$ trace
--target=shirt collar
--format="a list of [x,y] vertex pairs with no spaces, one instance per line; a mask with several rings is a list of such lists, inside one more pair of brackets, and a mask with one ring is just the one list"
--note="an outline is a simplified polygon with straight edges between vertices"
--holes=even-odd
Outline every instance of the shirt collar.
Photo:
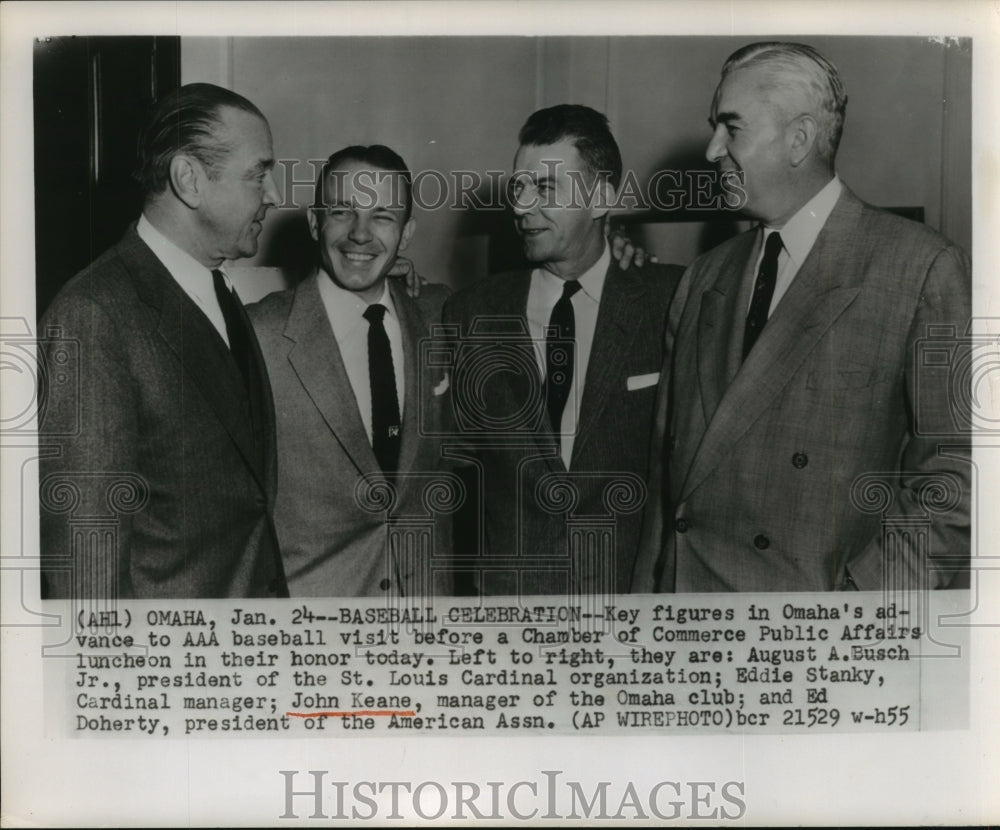
[[[578,278],[581,288],[581,292],[599,304],[611,259],[610,247],[605,241],[602,254],[594,264]],[[539,267],[535,271],[549,291],[560,296],[562,292],[565,280],[553,274],[545,268]]]
[[[319,290],[330,319],[336,337],[338,341],[356,325],[365,321],[363,315],[369,304],[364,301],[359,295],[340,286],[323,269],[318,269],[317,274]],[[395,308],[387,277],[384,281],[382,295],[376,302],[385,306],[389,315],[393,317],[398,316]]]
[[[161,232],[142,214],[138,221],[136,229],[139,236],[153,252],[176,281],[186,286],[211,286],[211,270],[198,261],[168,238]],[[228,287],[232,290],[232,285],[227,274],[220,266]]]
[[781,229],[763,226],[764,239],[771,230],[779,230],[784,249],[797,266],[801,266],[812,247],[820,231],[829,217],[842,191],[842,184],[836,175],[798,211],[790,219]]

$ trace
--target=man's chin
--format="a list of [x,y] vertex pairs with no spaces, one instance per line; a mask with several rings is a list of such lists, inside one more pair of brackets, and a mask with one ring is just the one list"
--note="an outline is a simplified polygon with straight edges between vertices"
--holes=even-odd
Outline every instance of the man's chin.
[[522,246],[523,254],[528,261],[534,263],[543,262],[547,260],[546,254],[542,246],[522,240]]
[[385,275],[372,276],[354,274],[334,273],[332,277],[333,281],[343,289],[358,295],[366,297],[371,294],[381,295],[385,282]]
[[248,258],[256,255],[259,249],[258,237],[254,236],[241,244],[234,255],[227,257],[229,260]]

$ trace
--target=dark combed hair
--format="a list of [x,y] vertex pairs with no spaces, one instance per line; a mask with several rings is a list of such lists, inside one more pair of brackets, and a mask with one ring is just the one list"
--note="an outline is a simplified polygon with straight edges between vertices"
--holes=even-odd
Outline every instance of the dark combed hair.
[[611,132],[607,117],[594,109],[582,105],[562,104],[536,111],[527,120],[520,130],[518,138],[520,145],[550,145],[566,139],[572,139],[573,143],[590,172],[597,177],[606,176],[615,189],[620,185],[622,174],[622,162],[620,150]]
[[159,100],[153,108],[139,136],[138,157],[134,177],[138,182],[144,197],[163,192],[168,187],[170,162],[175,155],[182,153],[194,156],[207,167],[210,175],[215,174],[232,148],[218,139],[217,130],[221,125],[220,110],[226,106],[264,118],[259,109],[245,97],[224,88],[209,83],[194,83],[185,85]]
[[412,212],[412,175],[403,158],[389,147],[381,144],[366,145],[350,145],[330,155],[324,164],[317,179],[314,196],[314,210],[326,207],[324,192],[325,181],[329,172],[336,169],[345,162],[354,161],[376,168],[399,174],[398,179],[403,182],[405,216],[408,220]]

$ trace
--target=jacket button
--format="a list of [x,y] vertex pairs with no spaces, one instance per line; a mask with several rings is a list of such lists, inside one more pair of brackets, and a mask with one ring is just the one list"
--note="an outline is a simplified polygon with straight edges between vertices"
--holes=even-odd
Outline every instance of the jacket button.
[[392,584],[388,578],[383,578],[379,584],[380,589],[384,590],[388,590]]
[[685,518],[682,517],[675,520],[675,528],[678,533],[685,533],[689,529],[690,525],[689,521]]
[[770,540],[764,534],[759,534],[754,538],[753,543],[756,548],[760,550],[764,550],[768,548],[770,544]]
[[808,456],[802,452],[796,452],[792,458],[792,464],[797,469],[801,469],[807,466],[808,462]]

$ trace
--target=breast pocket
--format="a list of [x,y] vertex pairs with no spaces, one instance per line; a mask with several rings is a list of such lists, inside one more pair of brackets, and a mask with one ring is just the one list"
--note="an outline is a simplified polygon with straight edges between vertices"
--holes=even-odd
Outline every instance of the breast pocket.
[[632,392],[657,386],[660,376],[659,372],[640,374],[627,377],[626,382],[626,390]]

